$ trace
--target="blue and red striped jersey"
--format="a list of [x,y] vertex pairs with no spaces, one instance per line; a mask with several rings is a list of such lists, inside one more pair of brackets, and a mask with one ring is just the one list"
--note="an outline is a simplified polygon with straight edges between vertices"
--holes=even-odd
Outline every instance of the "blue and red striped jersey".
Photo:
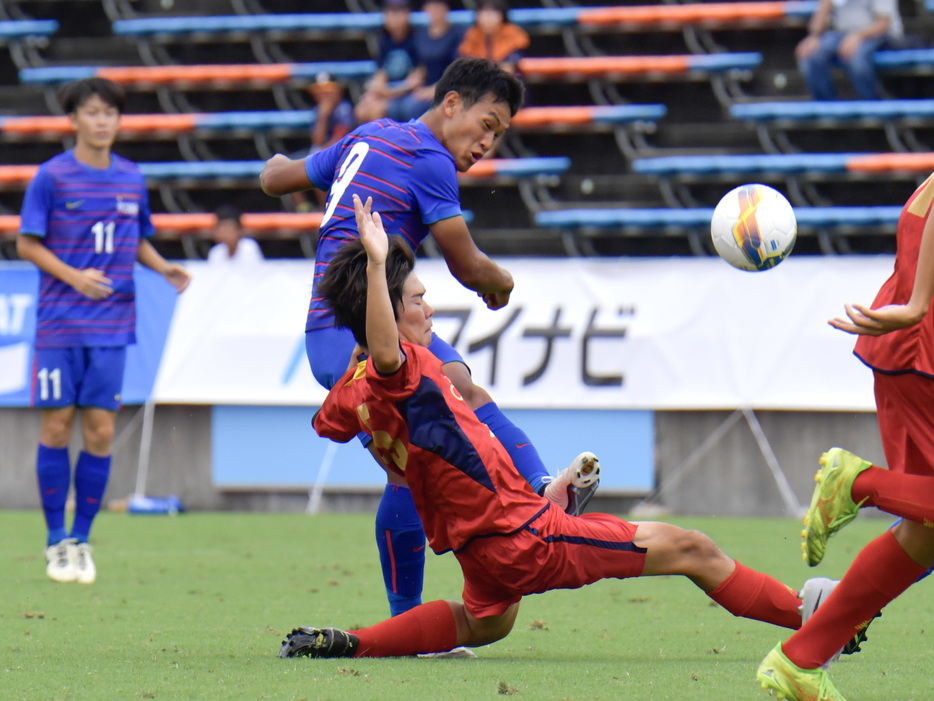
[[387,234],[402,236],[414,251],[428,235],[430,224],[462,214],[456,168],[453,157],[424,123],[416,120],[403,123],[382,119],[362,125],[329,148],[308,156],[305,163],[307,175],[314,186],[329,193],[318,241],[311,303],[309,308],[306,331],[333,326],[333,315],[317,292],[317,283],[337,250],[348,241],[358,238],[351,195],[356,194],[365,202],[368,196],[373,198],[372,210],[380,213]]
[[41,237],[45,246],[64,262],[78,269],[96,268],[112,281],[113,294],[104,300],[90,300],[59,279],[41,271],[37,316],[36,347],[123,346],[135,342],[135,290],[133,271],[141,238],[153,235],[146,184],[136,164],[112,153],[108,169],[97,169],[79,162],[70,149],[42,164],[27,188],[21,212],[20,233]]

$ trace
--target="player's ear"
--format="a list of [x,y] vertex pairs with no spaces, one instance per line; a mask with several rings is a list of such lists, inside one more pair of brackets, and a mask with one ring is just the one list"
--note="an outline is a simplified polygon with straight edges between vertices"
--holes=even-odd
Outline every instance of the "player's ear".
[[452,90],[447,93],[444,97],[441,104],[445,116],[449,118],[454,116],[458,108],[462,103],[461,95],[457,92]]

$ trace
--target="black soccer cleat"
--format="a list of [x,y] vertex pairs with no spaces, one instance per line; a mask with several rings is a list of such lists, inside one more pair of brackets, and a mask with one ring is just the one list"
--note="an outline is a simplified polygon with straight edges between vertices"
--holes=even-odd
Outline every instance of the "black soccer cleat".
[[879,612],[861,629],[846,643],[842,649],[841,654],[849,655],[861,651],[861,644],[867,640],[867,631],[870,624],[877,618],[881,617],[882,613]]
[[330,658],[353,657],[359,647],[359,640],[357,636],[335,628],[325,628],[299,627],[288,634],[279,652],[279,658],[289,658],[306,656],[318,658]]

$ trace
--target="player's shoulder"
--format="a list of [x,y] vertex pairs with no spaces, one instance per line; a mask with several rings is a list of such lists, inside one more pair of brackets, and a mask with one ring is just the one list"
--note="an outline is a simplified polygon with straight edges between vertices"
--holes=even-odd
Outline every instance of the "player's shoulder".
[[423,157],[435,153],[453,162],[453,158],[447,150],[424,123],[417,120],[401,122],[386,118],[373,121],[362,125],[352,132],[353,136],[373,142],[386,144],[397,150],[411,155]]
[[141,176],[141,170],[138,164],[131,160],[116,153],[112,153],[112,156],[114,167],[117,172],[129,174],[137,174]]

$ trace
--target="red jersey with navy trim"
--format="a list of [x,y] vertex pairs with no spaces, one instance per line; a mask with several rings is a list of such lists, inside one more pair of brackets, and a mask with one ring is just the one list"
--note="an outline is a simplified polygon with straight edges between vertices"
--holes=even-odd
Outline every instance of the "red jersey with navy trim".
[[[934,309],[916,325],[876,337],[860,336],[853,351],[865,364],[881,372],[895,374],[913,372],[934,378]],[[927,220],[932,214],[932,203],[934,199],[934,174],[915,191],[902,210],[897,227],[897,244],[894,272],[882,286],[871,306],[875,308],[890,304],[906,304],[910,299],[913,290],[923,231]]]
[[406,478],[432,549],[437,553],[463,548],[472,538],[515,532],[546,510],[549,502],[535,493],[524,478],[516,470],[502,445],[475,415],[442,371],[442,363],[426,348],[402,342],[405,359],[400,369],[390,375],[382,375],[366,360],[347,372],[333,388],[313,421],[319,435],[345,443],[362,431],[373,437],[373,443],[389,468]]

